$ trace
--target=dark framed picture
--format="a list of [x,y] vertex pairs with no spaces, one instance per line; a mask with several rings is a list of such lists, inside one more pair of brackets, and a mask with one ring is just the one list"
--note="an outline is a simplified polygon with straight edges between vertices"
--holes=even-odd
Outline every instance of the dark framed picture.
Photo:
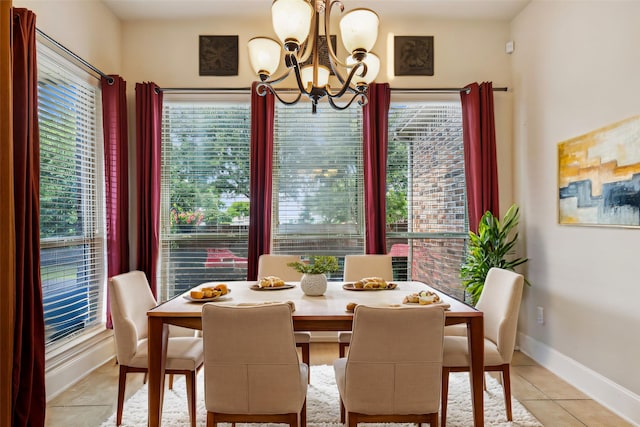
[[394,36],[394,74],[397,76],[406,76],[417,75],[434,76],[434,36]]
[[[329,61],[329,55],[327,41],[325,35],[320,35],[318,45],[318,53],[320,60],[320,65],[327,67],[330,71],[331,76],[334,74]],[[331,42],[334,53],[336,52],[337,40],[335,35],[330,35]],[[311,65],[312,61],[311,55],[306,62],[300,64],[302,67],[306,65]]]
[[199,35],[199,76],[234,76],[238,74],[238,36]]

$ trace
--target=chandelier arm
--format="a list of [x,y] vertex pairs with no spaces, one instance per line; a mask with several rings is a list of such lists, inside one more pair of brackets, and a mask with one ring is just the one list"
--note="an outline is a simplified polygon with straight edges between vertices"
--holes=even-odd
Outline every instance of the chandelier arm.
[[337,56],[332,45],[331,40],[330,24],[331,10],[336,5],[339,7],[341,14],[344,10],[344,6],[340,0],[322,0],[329,4],[328,8],[325,5],[324,28],[325,36],[327,39],[327,44],[329,56],[329,63],[334,74],[342,85],[347,80],[339,67],[347,67],[346,63],[342,62]]
[[311,92],[306,90],[302,82],[301,74],[301,70],[299,64],[295,55],[291,55],[289,58],[291,62],[292,63],[287,65],[293,69],[298,87],[301,93],[303,93],[307,96],[311,94]]
[[295,99],[291,101],[286,100],[279,95],[275,88],[271,86],[270,82],[260,82],[256,87],[256,93],[260,96],[265,96],[269,93],[273,94],[280,102],[287,105],[291,105],[295,104],[299,101],[301,97],[301,93],[298,93]]
[[359,70],[360,68],[364,68],[363,73],[367,72],[366,71],[366,64],[362,63],[357,63],[352,69],[342,87],[338,93],[333,94],[327,89],[327,94],[328,98],[339,98],[343,96],[346,91],[357,93],[364,93],[357,88],[353,88],[351,85],[352,80],[354,76]]
[[328,97],[328,101],[332,108],[339,110],[345,110],[359,97],[358,103],[361,107],[368,103],[368,99],[366,93],[362,92],[359,92],[354,94],[347,104],[343,106],[341,106],[335,103],[332,97]]
[[276,84],[282,81],[290,75],[291,69],[287,69],[283,74],[279,76],[272,79],[268,79],[263,81],[262,83],[265,83],[269,85]]
[[302,93],[298,93],[295,99],[291,101],[288,101],[282,98],[274,88],[271,88],[271,91],[274,96],[282,103],[286,105],[292,105],[297,103],[301,98]]
[[[316,20],[314,15],[314,19],[311,20],[311,26],[309,34],[306,40],[301,47],[302,50],[298,58],[298,62],[302,63],[307,61],[314,49],[315,33],[319,30],[316,24]],[[314,14],[317,15],[318,13],[314,8]]]

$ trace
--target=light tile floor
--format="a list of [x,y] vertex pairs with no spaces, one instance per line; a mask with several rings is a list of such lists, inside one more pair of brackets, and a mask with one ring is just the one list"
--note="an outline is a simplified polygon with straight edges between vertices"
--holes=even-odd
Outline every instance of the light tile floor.
[[[522,353],[516,351],[512,365],[512,393],[544,426],[561,427],[587,426],[592,427],[620,427],[633,426],[539,365]],[[59,396],[49,402],[47,406],[46,427],[76,427],[99,426],[116,410],[118,366],[112,361],[102,366]],[[338,345],[333,343],[311,343],[311,365],[331,364],[338,356]],[[129,375],[127,386],[127,398],[142,386],[143,374]]]

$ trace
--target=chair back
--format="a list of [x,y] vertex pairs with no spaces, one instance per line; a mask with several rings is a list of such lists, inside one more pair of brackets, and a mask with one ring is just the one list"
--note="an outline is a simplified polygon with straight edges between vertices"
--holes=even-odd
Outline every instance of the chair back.
[[112,277],[109,282],[110,305],[113,323],[118,362],[123,365],[128,365],[136,354],[139,341],[148,338],[148,326],[147,311],[151,309],[157,305],[144,273],[140,271],[132,271]]
[[263,254],[259,256],[258,267],[258,273],[257,275],[258,279],[269,276],[276,276],[285,281],[300,281],[303,274],[286,264],[293,262],[300,261],[300,257],[296,255],[285,255]]
[[497,268],[491,268],[486,277],[483,290],[475,307],[484,313],[484,330],[485,338],[495,343],[501,356],[505,363],[511,362],[515,346],[518,318],[523,290],[524,279],[522,275],[509,270]]
[[205,361],[205,399],[206,407],[209,412],[240,414],[275,414],[299,412],[306,397],[307,379],[306,369],[303,376],[296,351],[290,305],[283,303],[254,306],[218,306],[214,304],[204,304],[202,318]]
[[387,281],[393,280],[392,257],[388,255],[382,255],[369,254],[365,255],[345,255],[343,281],[356,281],[365,277],[380,277]]
[[443,353],[443,338],[445,317],[443,308],[438,306],[422,307],[371,307],[360,305],[354,310],[353,333],[345,370],[345,406],[352,412],[367,414],[417,414],[438,412],[440,399]]

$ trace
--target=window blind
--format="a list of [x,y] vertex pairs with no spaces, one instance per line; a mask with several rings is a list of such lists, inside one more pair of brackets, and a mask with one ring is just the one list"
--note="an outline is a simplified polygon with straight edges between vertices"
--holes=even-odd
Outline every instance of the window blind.
[[401,262],[407,263],[408,276],[458,296],[462,296],[459,281],[459,270],[465,252],[468,229],[461,106],[459,102],[423,101],[419,102],[392,102],[389,115],[389,150],[387,172],[387,221],[389,232],[387,236],[389,251],[400,256],[393,258],[397,270],[402,270]]
[[172,95],[165,95],[163,104],[162,137],[161,222],[161,298],[166,299],[207,281],[216,280],[245,280],[247,265],[249,210],[249,186],[250,106],[248,102],[183,101],[172,99]]
[[340,256],[350,253],[362,253],[364,249],[362,132],[362,108],[354,107],[341,111],[334,110],[328,107],[320,109],[317,114],[312,114],[307,102],[291,106],[277,105],[275,114],[273,178],[272,244],[271,253],[299,254],[303,255],[324,254]]
[[97,80],[38,42],[38,111],[40,135],[40,206],[41,270],[47,351],[104,322],[103,307],[105,276],[104,210],[103,198],[101,104],[100,88]]

